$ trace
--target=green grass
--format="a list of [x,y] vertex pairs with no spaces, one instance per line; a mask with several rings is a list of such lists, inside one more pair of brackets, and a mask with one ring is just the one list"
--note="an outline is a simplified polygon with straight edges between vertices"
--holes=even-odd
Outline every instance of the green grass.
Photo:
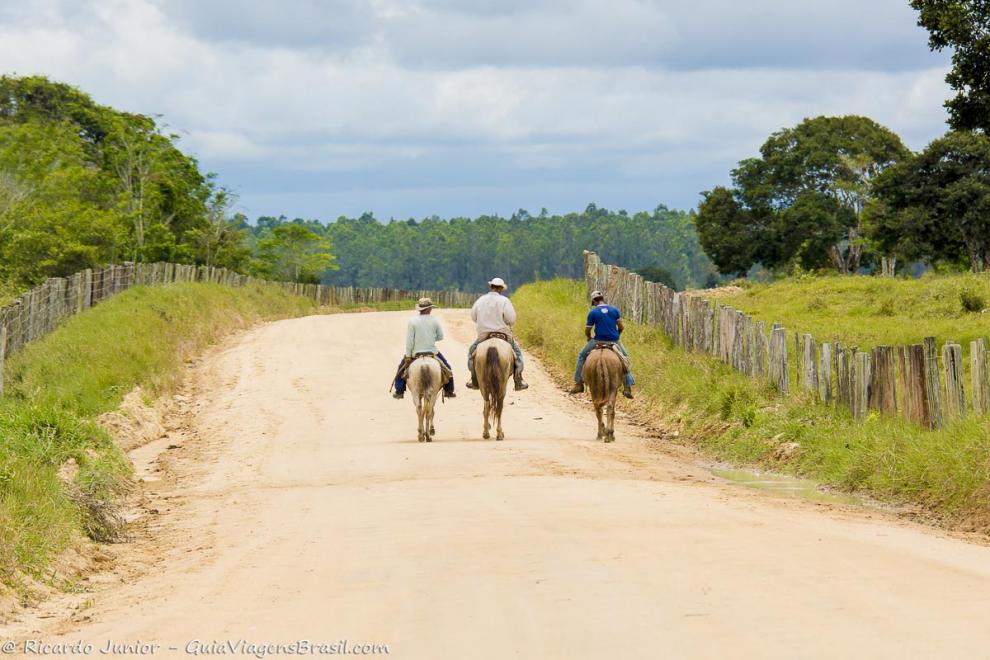
[[[71,319],[52,334],[10,357],[6,365],[7,393],[0,401],[0,582],[23,593],[28,590],[26,577],[44,581],[51,560],[82,532],[97,540],[113,540],[120,531],[113,502],[128,485],[129,464],[110,437],[92,421],[98,414],[114,409],[133,387],[140,384],[151,396],[167,392],[175,384],[183,358],[199,351],[230,332],[264,319],[297,316],[315,311],[310,301],[283,293],[272,287],[254,286],[233,289],[211,284],[177,284],[166,287],[140,287],[131,289]],[[64,468],[74,464],[72,477]]]
[[769,323],[777,322],[792,332],[810,333],[820,342],[840,341],[845,345],[868,349],[876,345],[901,346],[919,342],[929,335],[938,338],[940,344],[948,340],[960,341],[966,349],[970,340],[990,335],[990,316],[981,312],[990,307],[990,274],[962,274],[958,275],[932,275],[916,279],[888,279],[862,276],[852,277],[798,277],[771,284],[755,284],[734,295],[719,296],[721,302]]
[[[622,404],[638,418],[657,427],[679,430],[681,439],[691,443],[716,460],[761,467],[811,478],[846,491],[866,493],[886,501],[916,504],[956,526],[987,531],[990,527],[990,418],[968,419],[930,433],[899,419],[872,415],[859,424],[844,409],[821,405],[803,391],[781,399],[769,385],[746,378],[713,359],[675,349],[659,329],[628,323],[623,341],[630,352],[637,380],[637,401]],[[521,318],[516,328],[519,339],[542,359],[555,375],[570,382],[577,353],[584,342],[583,329],[586,312],[584,284],[566,279],[525,285],[512,298]],[[800,443],[800,452],[788,461],[774,458],[779,446],[792,442]]]

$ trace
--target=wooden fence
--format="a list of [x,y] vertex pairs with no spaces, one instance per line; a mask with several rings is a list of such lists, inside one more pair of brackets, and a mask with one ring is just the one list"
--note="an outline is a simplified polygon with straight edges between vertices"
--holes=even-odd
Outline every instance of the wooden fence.
[[935,337],[927,337],[922,344],[901,347],[877,346],[866,352],[842,344],[818,342],[812,335],[794,333],[792,345],[787,330],[775,322],[768,333],[766,324],[728,306],[705,300],[695,294],[678,293],[662,284],[644,281],[642,277],[619,267],[603,264],[594,252],[584,252],[587,291],[599,290],[633,322],[661,326],[676,346],[688,351],[708,354],[747,376],[768,380],[782,395],[797,387],[812,393],[823,402],[847,407],[858,420],[873,411],[885,414],[898,414],[929,429],[940,428],[948,422],[972,414],[990,414],[990,381],[986,343],[982,338],[971,342],[969,353],[970,394],[967,398],[963,347],[954,341],[946,341],[939,352]]
[[317,305],[365,304],[409,300],[428,297],[442,307],[469,307],[477,296],[455,291],[415,291],[386,288],[367,288],[341,287],[260,280],[222,268],[166,263],[126,263],[97,269],[88,269],[66,278],[53,278],[23,294],[11,304],[0,309],[0,396],[3,392],[3,367],[5,356],[20,350],[27,343],[50,333],[65,319],[133,286],[144,285],[164,285],[177,282],[207,282],[230,286],[242,286],[256,282],[311,299]]

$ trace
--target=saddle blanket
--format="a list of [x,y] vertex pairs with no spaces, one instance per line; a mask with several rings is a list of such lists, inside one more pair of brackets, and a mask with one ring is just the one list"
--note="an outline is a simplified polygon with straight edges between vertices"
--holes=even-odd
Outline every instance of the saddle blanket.
[[616,344],[611,342],[605,343],[604,342],[596,345],[595,350],[611,350],[618,356],[622,364],[624,373],[631,373],[631,360],[619,350]]

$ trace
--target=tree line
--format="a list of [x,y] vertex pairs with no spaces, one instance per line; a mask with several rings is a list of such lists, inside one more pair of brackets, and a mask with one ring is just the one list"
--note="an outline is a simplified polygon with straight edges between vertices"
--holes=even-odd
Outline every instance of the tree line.
[[522,209],[507,218],[489,214],[476,218],[456,217],[448,220],[437,218],[381,221],[369,213],[356,218],[342,217],[328,224],[313,220],[260,217],[250,230],[258,242],[287,225],[302,227],[332,243],[337,269],[311,274],[327,284],[346,286],[387,286],[416,289],[431,288],[476,291],[483,289],[488,279],[498,275],[515,287],[531,281],[559,277],[583,278],[582,249],[596,250],[606,259],[635,268],[652,268],[652,275],[678,287],[698,287],[714,283],[717,273],[698,242],[692,214],[660,206],[650,212],[611,211],[591,204],[582,213],[531,215]]
[[929,30],[932,50],[953,49],[953,66],[946,79],[957,94],[947,102],[950,131],[917,154],[909,150],[895,133],[864,116],[816,117],[773,133],[761,147],[759,156],[741,161],[731,173],[732,184],[703,192],[696,220],[701,244],[723,273],[745,274],[758,265],[781,272],[832,268],[843,274],[875,268],[883,256],[903,266],[919,262],[947,269],[987,270],[990,266],[990,69],[989,4],[984,0],[912,0],[911,5],[920,12],[918,23]]

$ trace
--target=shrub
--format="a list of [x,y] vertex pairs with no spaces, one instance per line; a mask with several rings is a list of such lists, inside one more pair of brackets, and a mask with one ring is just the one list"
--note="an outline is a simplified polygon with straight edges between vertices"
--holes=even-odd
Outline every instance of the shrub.
[[968,313],[975,313],[984,311],[987,307],[985,297],[979,292],[972,288],[966,288],[960,291],[959,296],[963,310]]

